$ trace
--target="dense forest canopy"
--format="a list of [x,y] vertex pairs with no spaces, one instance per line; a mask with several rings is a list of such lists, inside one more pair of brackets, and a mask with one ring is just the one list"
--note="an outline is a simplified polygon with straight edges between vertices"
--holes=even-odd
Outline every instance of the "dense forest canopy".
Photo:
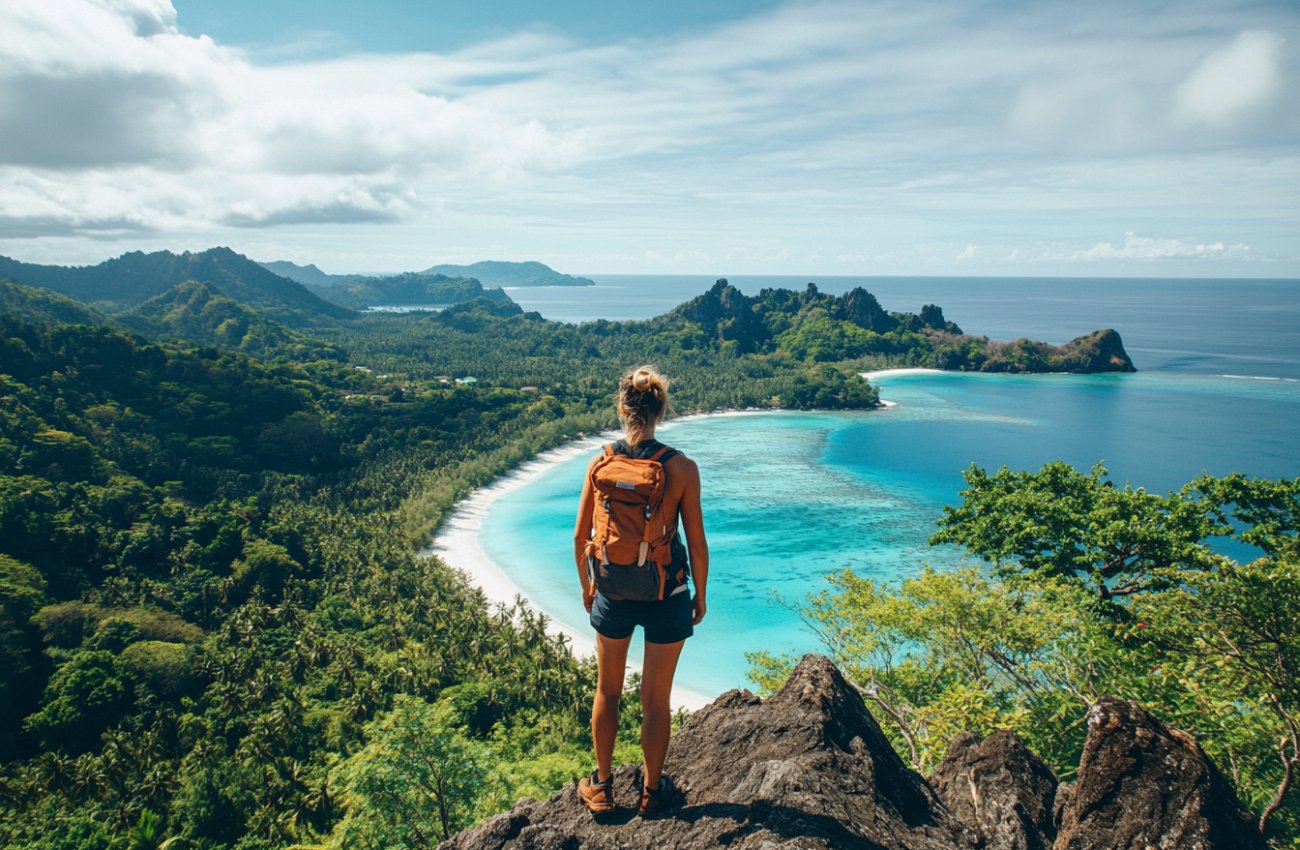
[[[1133,369],[1116,334],[1104,330],[1059,347],[968,336],[932,304],[916,314],[886,312],[869,293],[771,290],[749,297],[725,283],[648,322],[553,323],[461,281],[417,275],[388,279],[414,296],[443,284],[472,297],[437,313],[386,315],[345,310],[223,248],[201,254],[134,254],[85,270],[3,263],[0,305],[0,843],[28,849],[153,846],[220,848],[427,846],[527,795],[544,796],[589,768],[586,715],[594,674],[527,609],[493,610],[455,569],[412,554],[457,500],[540,450],[613,425],[613,379],[630,365],[652,361],[671,377],[681,413],[739,407],[871,409],[879,399],[860,371],[892,365],[1013,371]],[[935,762],[953,731],[1020,728],[1061,766],[1078,753],[1080,708],[1101,691],[1135,697],[1196,732],[1280,839],[1299,835],[1296,795],[1285,786],[1296,765],[1296,700],[1295,663],[1297,483],[1203,478],[1167,498],[1113,487],[1103,477],[1055,465],[1036,473],[971,471],[962,504],[945,514],[938,538],[987,559],[990,566],[882,588],[845,573],[805,609],[838,659],[893,720],[894,737],[920,768]],[[1251,564],[1228,561],[1206,541],[1232,534],[1261,553]],[[784,661],[757,655],[761,681],[771,684]],[[632,738],[620,741],[619,760],[635,758]],[[623,707],[631,722],[640,709],[631,692]]]

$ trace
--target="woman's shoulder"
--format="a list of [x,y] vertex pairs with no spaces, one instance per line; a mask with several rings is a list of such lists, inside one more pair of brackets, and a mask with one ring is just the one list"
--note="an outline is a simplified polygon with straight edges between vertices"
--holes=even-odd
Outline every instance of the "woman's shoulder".
[[675,452],[665,463],[665,467],[672,472],[676,472],[698,475],[698,468],[696,462],[680,451],[674,450]]

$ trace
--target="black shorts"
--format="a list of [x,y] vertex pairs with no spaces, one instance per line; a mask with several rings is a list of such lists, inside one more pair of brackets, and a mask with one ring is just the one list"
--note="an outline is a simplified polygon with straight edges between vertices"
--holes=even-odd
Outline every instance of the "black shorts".
[[644,636],[647,643],[666,644],[675,643],[693,635],[693,607],[690,591],[686,589],[661,601],[612,600],[597,592],[590,613],[590,623],[600,635],[616,640],[629,637],[637,625],[644,627]]

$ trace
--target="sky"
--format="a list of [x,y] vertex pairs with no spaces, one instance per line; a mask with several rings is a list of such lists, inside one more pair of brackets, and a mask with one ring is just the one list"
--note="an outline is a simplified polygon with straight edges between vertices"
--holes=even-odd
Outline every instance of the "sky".
[[5,0],[0,6],[0,253],[27,262],[89,265],[131,250],[198,250],[223,244],[256,259],[313,263],[328,272],[395,272],[484,259],[539,260],[568,273],[1218,277],[1300,278],[1300,3],[1282,2],[947,0],[565,2],[400,0]]

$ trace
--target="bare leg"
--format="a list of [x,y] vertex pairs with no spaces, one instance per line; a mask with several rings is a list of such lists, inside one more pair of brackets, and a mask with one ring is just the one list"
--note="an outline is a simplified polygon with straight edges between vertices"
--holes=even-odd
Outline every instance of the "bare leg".
[[644,760],[644,782],[647,787],[657,788],[664,762],[671,732],[671,715],[670,700],[673,678],[684,640],[669,644],[646,643],[641,693],[643,710],[642,745]]
[[627,655],[630,637],[618,640],[608,638],[598,633],[596,637],[598,672],[597,690],[594,699],[591,722],[593,740],[598,770],[598,781],[603,782],[609,779],[612,771],[612,760],[619,718],[619,704],[624,682]]

